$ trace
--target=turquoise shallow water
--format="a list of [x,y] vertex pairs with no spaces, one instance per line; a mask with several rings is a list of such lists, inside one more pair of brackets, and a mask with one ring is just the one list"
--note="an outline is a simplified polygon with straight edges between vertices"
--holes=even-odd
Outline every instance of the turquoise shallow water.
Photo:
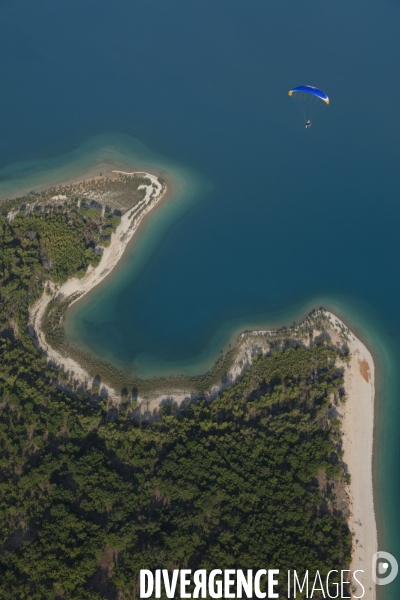
[[[235,331],[247,326],[287,324],[302,317],[314,305],[331,307],[354,328],[373,351],[378,369],[375,480],[381,547],[400,558],[400,523],[397,506],[400,495],[400,429],[398,365],[400,361],[400,303],[398,227],[400,214],[399,115],[400,80],[398,74],[400,6],[394,1],[319,2],[222,0],[197,2],[152,0],[114,3],[86,0],[63,3],[2,0],[0,6],[2,27],[0,72],[5,92],[0,97],[0,195],[10,195],[74,176],[104,160],[119,163],[121,168],[150,167],[170,175],[176,194],[147,220],[138,240],[132,244],[115,276],[72,311],[68,325],[70,336],[79,335],[79,342],[114,360],[120,367],[143,374],[183,371],[198,372],[210,365]],[[308,132],[286,91],[302,83],[317,85],[331,96],[331,105],[320,111]],[[400,597],[400,579],[379,591],[388,600]]]

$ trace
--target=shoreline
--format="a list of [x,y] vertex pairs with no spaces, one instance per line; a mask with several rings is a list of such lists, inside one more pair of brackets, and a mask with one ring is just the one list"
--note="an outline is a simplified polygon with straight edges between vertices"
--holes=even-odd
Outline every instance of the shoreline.
[[[139,219],[135,228],[129,235],[129,238],[124,238],[123,242],[124,246],[122,251],[115,263],[100,280],[77,298],[75,299],[69,304],[68,309],[74,304],[85,297],[89,296],[95,289],[99,283],[105,281],[109,277],[117,272],[121,268],[123,268],[123,259],[129,246],[137,240],[135,234],[138,232],[139,228],[148,216],[150,212],[153,213],[165,202],[173,196],[174,191],[173,182],[170,180],[166,180],[163,176],[164,188],[161,194],[152,204],[149,209],[140,214]],[[142,175],[151,178],[158,179],[159,175],[150,175],[149,173],[142,171],[138,171],[130,173],[126,173],[122,171],[113,170],[112,173],[124,174],[128,176]],[[111,238],[111,245],[104,250],[109,250],[115,241],[114,238],[118,232],[118,228],[113,234]],[[68,280],[63,286],[71,281],[73,280]],[[99,267],[104,263],[100,262]],[[103,177],[99,177],[98,179],[103,179]],[[129,208],[127,212],[131,212]]]
[[[351,362],[343,364],[346,401],[333,410],[342,423],[342,437],[343,461],[346,472],[350,472],[351,480],[344,488],[349,514],[347,521],[352,537],[352,561],[350,566],[353,573],[358,570],[365,571],[359,577],[365,589],[364,597],[376,600],[376,587],[373,581],[371,568],[373,554],[378,551],[378,537],[374,498],[373,459],[374,442],[376,373],[374,360],[371,353],[362,341],[333,312],[326,310],[318,310],[314,314],[325,318],[324,328],[328,333],[332,342],[341,345],[346,344],[350,350]],[[258,329],[241,333],[238,337],[234,361],[222,383],[213,387],[208,394],[208,399],[212,401],[223,389],[237,382],[257,354],[269,354],[274,340],[278,339],[283,331],[265,330]],[[178,390],[174,393],[159,393],[150,398],[137,398],[140,403],[134,412],[139,419],[151,421],[156,418],[159,406],[167,401],[180,405],[184,402],[194,400],[197,395]],[[315,338],[322,333],[320,326],[313,325],[313,314],[292,329],[287,331],[289,340],[299,342],[305,346],[312,344]],[[314,328],[311,342],[304,332],[304,326],[310,325]],[[361,596],[362,588],[353,580],[354,596]]]
[[[353,537],[352,571],[363,570],[362,582],[365,589],[365,597],[376,600],[376,587],[372,578],[372,557],[378,550],[378,536],[374,497],[373,456],[375,427],[376,377],[375,363],[372,354],[364,344],[350,329],[348,345],[351,355],[351,360],[344,373],[344,384],[347,400],[338,410],[342,423],[343,445],[344,454],[343,459],[351,476],[351,480],[348,491],[350,514],[348,524]],[[347,327],[335,314],[328,312],[335,325]],[[358,585],[355,595],[361,595],[363,589]]]
[[[113,172],[113,165],[106,162],[99,162],[91,167],[84,174],[73,175],[54,180],[53,184],[45,184],[37,186],[33,185],[33,191],[36,193],[40,193],[53,188],[57,189],[84,183],[95,180],[103,180]],[[5,202],[9,200],[16,199],[26,196],[30,192],[26,192],[23,188],[16,188],[11,195],[8,192],[7,195],[0,194],[0,202]]]
[[[321,333],[313,320],[315,316],[321,319],[333,342],[342,344],[345,339],[351,354],[350,363],[344,365],[344,384],[347,401],[338,407],[337,415],[342,422],[344,461],[351,476],[351,483],[345,486],[350,514],[348,524],[352,537],[352,571],[364,570],[361,580],[370,599],[376,600],[376,590],[371,571],[372,557],[377,550],[377,529],[374,504],[373,469],[375,381],[375,364],[371,353],[363,343],[342,320],[330,311],[319,310],[291,329],[274,331],[259,329],[240,333],[236,338],[233,361],[223,381],[213,386],[206,395],[212,401],[224,388],[235,383],[242,375],[255,356],[270,352],[274,342],[285,338],[306,345],[313,343],[305,334],[305,328],[313,327],[313,335]],[[151,184],[146,186],[146,192],[143,200],[122,215],[120,224],[111,237],[111,244],[104,249],[102,259],[97,268],[89,267],[83,279],[72,278],[59,287],[51,285],[51,295],[45,293],[29,310],[29,326],[34,332],[37,343],[44,352],[48,360],[88,388],[93,379],[85,369],[71,358],[62,356],[47,343],[41,325],[48,304],[55,297],[72,298],[70,306],[87,294],[108,277],[120,262],[125,250],[137,231],[143,219],[167,194],[167,187],[157,177],[146,172],[130,172],[113,170],[118,174],[130,176],[141,175],[149,179]],[[186,400],[193,400],[201,394],[179,389],[155,393],[148,397],[138,397],[138,406],[132,411],[142,420],[152,420],[157,414],[160,404],[167,400],[179,405]],[[122,396],[108,384],[101,384],[109,400],[119,402]],[[354,594],[360,595],[362,590],[359,585]]]
[[[370,463],[372,488],[373,523],[375,542],[375,550],[369,553],[368,562],[364,561],[364,571],[369,574],[371,582],[371,599],[375,600],[383,597],[384,589],[375,585],[370,574],[372,563],[372,556],[382,545],[385,541],[384,534],[384,525],[382,513],[380,512],[377,475],[379,456],[381,456],[381,450],[377,445],[377,432],[383,426],[378,420],[382,418],[378,410],[378,393],[382,399],[384,393],[381,384],[382,370],[380,364],[381,360],[372,340],[364,343],[363,340],[365,333],[358,327],[354,325],[340,307],[335,306],[334,308],[326,310],[338,321],[342,323],[350,331],[352,335],[361,345],[369,356],[369,362],[372,367],[372,384],[373,388],[372,401],[372,440],[370,444],[370,452],[372,456]],[[365,592],[364,598],[370,590],[367,586]],[[368,349],[367,342],[371,350]]]
[[[56,366],[65,372],[70,373],[86,387],[93,378],[76,361],[69,357],[64,357],[48,344],[41,326],[42,321],[49,302],[56,297],[72,298],[69,307],[85,295],[89,293],[110,274],[119,262],[125,250],[137,231],[143,219],[160,201],[167,193],[166,183],[162,184],[156,176],[143,171],[133,172],[127,172],[114,170],[111,172],[128,176],[144,176],[150,180],[151,184],[147,186],[144,198],[136,205],[125,212],[121,218],[121,222],[111,237],[110,245],[103,250],[102,258],[97,268],[90,266],[82,279],[72,278],[67,281],[58,288],[52,284],[51,289],[53,293],[49,295],[44,292],[39,300],[30,308],[28,326],[33,329],[38,346],[43,350],[49,362],[53,362]],[[108,385],[103,385],[110,399],[119,400],[121,395]]]

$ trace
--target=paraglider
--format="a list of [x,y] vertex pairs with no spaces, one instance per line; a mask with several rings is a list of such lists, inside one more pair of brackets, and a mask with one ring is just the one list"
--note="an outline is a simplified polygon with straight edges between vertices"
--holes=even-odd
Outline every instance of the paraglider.
[[315,87],[307,85],[303,85],[289,90],[288,94],[297,104],[305,120],[305,128],[308,129],[312,124],[312,119],[323,104],[329,105],[330,101],[327,95],[321,90]]

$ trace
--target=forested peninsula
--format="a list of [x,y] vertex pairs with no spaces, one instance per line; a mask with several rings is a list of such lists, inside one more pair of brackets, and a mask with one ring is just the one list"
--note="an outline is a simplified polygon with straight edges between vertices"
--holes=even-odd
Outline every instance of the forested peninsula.
[[[302,323],[276,332],[243,332],[236,345],[217,362],[212,372],[199,378],[149,381],[133,380],[69,347],[63,335],[62,320],[70,300],[56,294],[72,277],[80,281],[101,267],[103,256],[125,215],[151,195],[152,182],[144,174],[136,176],[119,175],[43,192],[0,204],[0,285],[1,307],[0,338],[0,597],[6,599],[122,599],[139,598],[139,569],[214,568],[258,569],[278,566],[282,574],[289,569],[320,571],[321,575],[350,566],[355,547],[352,521],[351,478],[344,453],[343,411],[350,398],[346,382],[352,361],[351,332],[324,311],[316,311]],[[73,373],[54,366],[43,350],[31,322],[32,309],[46,294],[50,300],[43,315],[43,332],[47,344],[66,356],[84,360],[84,368],[94,379],[86,385]],[[118,398],[102,393],[102,382],[113,385]],[[182,382],[190,391],[173,396],[164,390],[179,389]],[[280,597],[286,597],[285,580],[281,580]],[[145,397],[152,406],[143,409]]]

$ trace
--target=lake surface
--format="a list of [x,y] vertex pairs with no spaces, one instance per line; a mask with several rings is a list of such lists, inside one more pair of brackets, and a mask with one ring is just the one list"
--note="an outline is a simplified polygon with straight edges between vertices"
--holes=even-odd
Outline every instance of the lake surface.
[[[144,166],[169,175],[177,193],[151,216],[123,259],[123,268],[71,312],[67,325],[70,337],[123,368],[144,375],[179,372],[200,372],[211,364],[237,331],[247,326],[289,324],[321,304],[336,311],[372,349],[379,370],[374,473],[381,548],[400,558],[400,411],[399,404],[400,324],[399,231],[400,209],[400,132],[399,107],[400,5],[395,1],[307,2],[267,0],[137,1],[72,0],[61,3],[0,0],[2,74],[3,92],[0,96],[0,194],[32,189],[83,171],[102,157],[133,169]],[[317,85],[331,97],[330,107],[322,107],[309,131],[286,91],[299,84]],[[385,600],[399,598],[400,578],[378,591]]]

